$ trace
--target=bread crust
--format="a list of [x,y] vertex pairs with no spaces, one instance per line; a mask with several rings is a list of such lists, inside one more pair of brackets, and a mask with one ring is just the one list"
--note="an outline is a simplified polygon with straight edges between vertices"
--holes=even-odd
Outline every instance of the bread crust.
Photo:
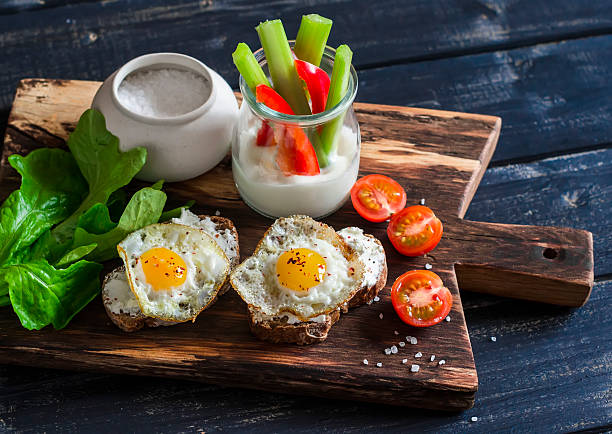
[[[259,339],[275,343],[295,343],[299,345],[303,345],[312,344],[324,341],[327,337],[332,326],[337,322],[340,317],[340,310],[345,314],[351,308],[370,303],[378,294],[381,289],[385,287],[388,275],[388,269],[385,254],[382,270],[376,283],[372,286],[364,286],[358,291],[353,296],[348,302],[340,308],[328,314],[328,318],[323,322],[304,322],[293,324],[288,324],[278,318],[270,320],[255,322],[254,317],[254,311],[249,306],[249,324],[251,332]],[[380,241],[375,236],[368,234],[364,235],[371,238],[384,250]]]
[[[102,294],[103,304],[107,314],[113,323],[122,330],[126,332],[133,332],[141,329],[146,326],[147,327],[169,326],[179,324],[178,322],[167,321],[155,318],[147,317],[141,312],[134,316],[127,313],[122,313],[116,314],[111,311],[109,303],[105,302],[105,293],[104,289],[109,279],[116,273],[125,273],[125,266],[121,266],[113,270],[105,276],[102,287]],[[217,231],[222,231],[229,229],[236,240],[236,257],[230,260],[230,272],[224,283],[213,299],[208,305],[207,308],[216,302],[219,296],[223,295],[231,286],[229,283],[229,276],[234,268],[239,264],[240,260],[238,233],[233,223],[230,219],[219,216],[197,215],[200,219],[209,218],[214,222]]]
[[199,219],[203,219],[208,216],[214,224],[215,222],[216,230],[219,231],[223,231],[229,229],[236,241],[236,256],[232,259],[230,259],[230,272],[227,277],[225,282],[212,302],[213,304],[219,296],[225,294],[231,287],[229,280],[229,276],[234,269],[240,262],[240,256],[238,232],[235,226],[231,220],[227,218],[219,216],[213,216],[199,215]]
[[249,325],[252,333],[261,340],[277,343],[295,343],[299,345],[304,345],[316,343],[324,341],[327,337],[328,333],[332,326],[340,317],[340,311],[336,310],[329,314],[324,322],[303,322],[295,324],[289,324],[278,319],[260,322],[255,322],[251,311],[249,311]]

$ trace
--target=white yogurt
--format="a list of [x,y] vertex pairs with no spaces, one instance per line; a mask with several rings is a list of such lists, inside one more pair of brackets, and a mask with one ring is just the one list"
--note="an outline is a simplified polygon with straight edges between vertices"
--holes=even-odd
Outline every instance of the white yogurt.
[[256,124],[240,132],[238,162],[233,157],[233,174],[235,182],[243,200],[261,213],[274,217],[288,216],[294,214],[302,214],[317,218],[328,215],[340,208],[349,196],[350,190],[358,177],[359,163],[358,133],[345,126],[342,129],[335,155],[330,156],[331,163],[325,168],[321,169],[321,174],[312,176],[284,175],[275,162],[277,146],[266,147],[256,146],[255,142],[260,123]]

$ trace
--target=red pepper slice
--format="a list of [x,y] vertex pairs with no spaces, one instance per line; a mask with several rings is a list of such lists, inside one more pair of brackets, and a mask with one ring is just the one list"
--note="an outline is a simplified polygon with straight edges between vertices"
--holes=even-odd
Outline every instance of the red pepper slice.
[[[307,136],[300,127],[278,124],[272,129],[268,123],[264,122],[258,134],[256,143],[269,146],[270,140],[279,144],[276,160],[279,167],[286,175],[297,175],[310,176],[319,174],[320,170],[315,151]],[[282,113],[292,115],[294,114],[288,103],[273,89],[266,85],[261,84],[256,87],[256,100],[272,109]],[[262,132],[265,129],[269,130]]]
[[287,126],[283,127],[275,129],[276,142],[279,143],[276,161],[280,169],[287,175],[293,175],[312,176],[320,173],[320,169],[314,148],[305,133],[301,128],[293,126]]
[[330,86],[330,77],[324,70],[308,62],[297,59],[294,62],[299,77],[305,82],[311,101],[312,107],[311,109],[313,114],[324,112]]
[[282,113],[290,115],[295,115],[289,104],[284,100],[282,96],[269,86],[261,84],[256,86],[256,101],[265,105],[271,109],[276,111]]
[[274,137],[274,131],[270,126],[267,121],[263,121],[256,138],[256,145],[264,147],[269,146],[275,146],[276,144]]
[[[288,103],[273,89],[266,85],[261,84],[256,87],[256,101],[264,104],[273,110],[288,114],[294,114]],[[276,144],[274,136],[274,131],[265,120],[257,134],[256,143],[257,146],[275,146]]]

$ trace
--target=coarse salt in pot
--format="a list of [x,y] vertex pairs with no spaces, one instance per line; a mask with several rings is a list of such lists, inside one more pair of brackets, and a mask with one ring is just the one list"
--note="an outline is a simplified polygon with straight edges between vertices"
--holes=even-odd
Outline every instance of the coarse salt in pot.
[[[288,115],[275,111],[256,101],[256,97],[241,75],[240,88],[243,98],[232,144],[232,166],[234,181],[244,202],[262,215],[273,218],[297,214],[309,215],[314,218],[321,218],[338,210],[349,197],[350,190],[358,177],[361,139],[359,127],[352,106],[357,90],[357,74],[352,66],[346,94],[338,105],[320,113],[309,115]],[[320,173],[315,175],[288,175],[281,169],[277,157],[281,142],[288,139],[315,142],[320,140],[324,128],[334,122],[340,123],[327,164],[321,164]],[[329,74],[332,70],[335,52],[332,48],[326,47],[320,67]],[[266,74],[269,75],[264,50],[260,49],[254,55]],[[271,139],[266,144],[266,135]]]
[[119,138],[121,151],[140,146],[147,148],[147,162],[136,177],[141,180],[153,182],[162,179],[171,182],[191,179],[211,169],[219,163],[229,151],[234,126],[238,116],[238,106],[232,90],[224,79],[197,59],[177,53],[152,53],[132,59],[107,78],[94,97],[92,108],[99,110],[105,116],[107,129]]

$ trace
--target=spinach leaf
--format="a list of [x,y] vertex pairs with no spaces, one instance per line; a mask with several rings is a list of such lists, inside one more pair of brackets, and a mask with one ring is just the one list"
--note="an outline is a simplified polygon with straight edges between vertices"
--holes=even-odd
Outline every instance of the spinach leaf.
[[76,313],[88,304],[100,291],[99,274],[103,265],[82,260],[65,269],[57,270],[46,261],[40,260],[23,264],[9,266],[5,269],[4,280],[8,284],[11,303],[23,326],[30,330],[35,329],[39,330],[49,324],[53,324],[54,328],[59,329],[64,328]]
[[78,223],[79,217],[97,203],[105,204],[113,192],[128,184],[144,165],[146,160],[146,149],[141,147],[132,149],[125,152],[119,152],[119,139],[106,129],[105,119],[101,113],[93,109],[89,109],[83,113],[74,132],[70,136],[68,140],[68,146],[82,174],[89,186],[89,193],[76,211],[64,221],[52,230],[52,235],[62,244],[71,238]]
[[107,206],[98,202],[88,210],[79,218],[77,226],[82,228],[88,232],[94,234],[103,234],[113,229],[118,225],[111,220],[109,210]]
[[121,215],[127,204],[128,200],[128,196],[127,192],[123,189],[119,189],[112,193],[109,198],[106,204],[107,208],[108,208],[111,221],[118,221]]
[[96,243],[97,245],[96,249],[87,256],[88,260],[100,261],[105,261],[113,258],[117,256],[116,245],[124,239],[128,234],[145,226],[158,222],[162,213],[166,200],[166,193],[150,187],[145,187],[134,194],[129,202],[116,227],[108,232],[101,234],[90,233],[84,227],[77,227],[74,234],[73,248],[80,246]]
[[191,200],[186,203],[186,204],[171,210],[164,211],[160,217],[159,222],[164,222],[168,221],[173,218],[179,218],[181,215],[183,209],[188,209],[195,204],[195,200]]
[[96,248],[97,244],[93,243],[93,244],[86,245],[77,247],[67,253],[58,261],[55,264],[56,267],[64,267],[83,258],[91,252]]
[[0,265],[19,263],[26,254],[26,248],[36,241],[41,235],[55,224],[63,220],[76,210],[87,193],[87,186],[72,155],[64,150],[44,148],[33,151],[25,157],[15,155],[9,156],[9,162],[22,176],[21,188],[13,192],[0,207]]

